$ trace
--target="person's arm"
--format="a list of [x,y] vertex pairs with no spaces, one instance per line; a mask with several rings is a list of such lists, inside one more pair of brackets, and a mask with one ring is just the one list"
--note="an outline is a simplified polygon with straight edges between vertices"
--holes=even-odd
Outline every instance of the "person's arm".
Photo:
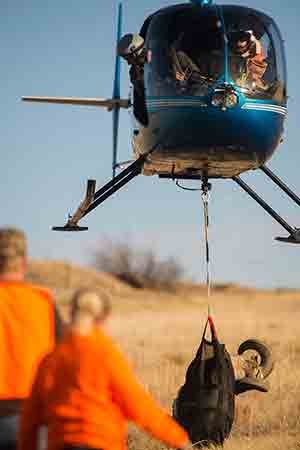
[[48,358],[47,356],[42,362],[38,369],[37,374],[32,387],[30,396],[24,402],[21,413],[20,424],[20,428],[18,433],[17,446],[17,450],[38,450],[38,433],[40,426],[45,422],[43,418],[44,414],[40,390],[40,385],[42,381],[45,363]]
[[54,317],[55,335],[55,342],[57,343],[61,340],[63,333],[63,326],[64,328],[63,322],[61,318],[60,313],[55,303],[54,305]]
[[184,429],[163,410],[158,404],[137,380],[123,355],[119,351],[118,349],[111,345],[107,359],[113,392],[115,397],[115,401],[119,404],[125,416],[131,421],[150,434],[172,447],[181,448],[187,445],[189,441],[188,436]]

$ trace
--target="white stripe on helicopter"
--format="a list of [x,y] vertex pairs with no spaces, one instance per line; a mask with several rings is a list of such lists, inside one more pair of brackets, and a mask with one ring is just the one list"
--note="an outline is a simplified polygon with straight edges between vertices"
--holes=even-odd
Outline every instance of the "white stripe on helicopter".
[[242,109],[250,109],[259,111],[263,111],[274,112],[279,114],[286,115],[287,113],[287,109],[284,107],[278,105],[268,104],[247,103],[246,103],[242,106]]
[[147,102],[147,106],[150,107],[154,107],[158,106],[163,107],[168,107],[168,106],[172,107],[183,106],[202,107],[206,108],[208,105],[202,101],[196,100],[166,100],[163,99],[159,100],[148,100]]
[[[173,99],[161,99],[157,100],[147,100],[147,106],[151,108],[152,107],[178,107],[182,106],[185,107],[189,106],[196,107],[207,107],[208,105],[197,99],[189,99],[187,100],[183,99],[181,100],[177,99],[171,100]],[[249,109],[261,111],[265,111],[274,112],[279,114],[286,115],[288,110],[284,107],[278,105],[270,104],[246,103],[240,108],[245,109]]]

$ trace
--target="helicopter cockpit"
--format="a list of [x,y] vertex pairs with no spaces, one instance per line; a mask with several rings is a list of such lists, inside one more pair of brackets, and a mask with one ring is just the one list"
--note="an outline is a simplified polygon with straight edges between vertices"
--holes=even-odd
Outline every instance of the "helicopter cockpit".
[[179,5],[172,7],[166,8],[153,15],[145,24],[142,29],[145,39],[145,45],[147,52],[144,75],[146,95],[151,97],[164,96],[206,96],[220,84],[228,83],[232,85],[236,91],[248,98],[275,101],[282,104],[286,103],[286,69],[282,41],[279,30],[273,20],[264,14],[249,8],[234,6],[226,6],[200,7],[193,5]]

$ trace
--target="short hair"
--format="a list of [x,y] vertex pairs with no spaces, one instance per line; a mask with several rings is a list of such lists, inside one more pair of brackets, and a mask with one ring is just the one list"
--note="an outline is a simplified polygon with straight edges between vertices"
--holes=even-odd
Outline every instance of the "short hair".
[[111,305],[109,297],[105,292],[97,290],[90,288],[81,288],[76,291],[73,296],[71,302],[71,321],[83,315],[88,315],[92,317],[96,320],[101,320],[107,317],[111,310]]
[[27,256],[27,241],[25,233],[21,230],[11,227],[4,228],[0,228],[0,273],[7,273],[16,271],[20,269],[21,260]]

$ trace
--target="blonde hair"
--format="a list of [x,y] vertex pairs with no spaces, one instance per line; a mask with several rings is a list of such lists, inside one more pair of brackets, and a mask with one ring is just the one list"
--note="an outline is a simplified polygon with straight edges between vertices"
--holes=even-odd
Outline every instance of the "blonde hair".
[[71,323],[83,317],[88,317],[92,320],[97,321],[101,321],[105,319],[111,311],[111,307],[110,300],[107,294],[102,291],[101,292],[88,288],[83,288],[76,291],[71,301]]
[[0,228],[0,273],[2,274],[15,272],[19,271],[22,266],[24,257],[28,256],[27,255],[27,242],[26,237],[24,232],[16,228]]

